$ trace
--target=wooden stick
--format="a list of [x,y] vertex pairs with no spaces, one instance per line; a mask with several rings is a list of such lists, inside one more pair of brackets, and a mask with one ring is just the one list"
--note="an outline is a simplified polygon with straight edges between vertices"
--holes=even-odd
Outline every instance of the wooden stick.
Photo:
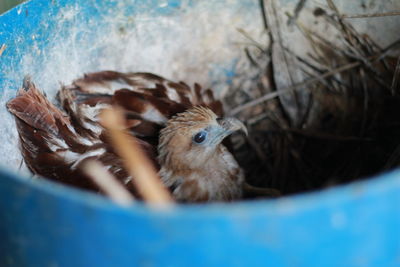
[[351,14],[353,15],[348,14],[344,14],[339,17],[346,19],[361,18],[366,18],[379,17],[394,16],[398,16],[400,15],[400,11],[393,11],[391,12],[378,13],[368,14]]
[[124,187],[112,174],[108,172],[102,164],[97,161],[93,160],[88,160],[82,164],[82,169],[87,176],[92,179],[92,181],[98,185],[100,189],[116,203],[125,206],[131,205],[134,200],[134,198],[128,190],[124,188]]
[[124,161],[125,168],[132,177],[132,181],[143,198],[150,204],[160,206],[173,203],[173,200],[169,192],[162,183],[152,163],[144,153],[134,137],[121,130],[124,123],[122,112],[116,108],[104,110],[101,115],[101,123],[108,129],[111,139],[114,148],[118,154]]

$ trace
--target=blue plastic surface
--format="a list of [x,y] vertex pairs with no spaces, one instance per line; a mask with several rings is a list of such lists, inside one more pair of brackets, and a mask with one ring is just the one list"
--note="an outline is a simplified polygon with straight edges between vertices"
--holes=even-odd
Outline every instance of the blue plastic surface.
[[[136,204],[128,208],[122,208],[99,196],[44,180],[34,180],[16,175],[14,171],[3,168],[0,173],[0,266],[400,266],[400,171],[385,174],[375,179],[314,193],[267,201],[255,201],[232,204],[199,205],[181,206],[163,212],[152,210],[141,204]],[[23,52],[33,48],[41,51],[31,62],[40,68],[45,52],[54,32],[70,34],[68,22],[59,27],[55,20],[59,10],[69,5],[80,5],[80,19],[100,29],[105,22],[101,20],[102,15],[117,6],[117,1],[73,1],[61,0],[55,1],[35,0],[14,9],[0,18],[0,43],[11,43],[0,58],[0,88],[18,87],[24,74],[20,64]],[[126,14],[146,12],[159,16],[165,16],[180,11],[182,1],[121,1],[125,3],[131,2],[130,8],[125,10]],[[93,56],[102,52],[100,48],[89,51]],[[89,41],[91,34],[76,38]],[[22,72],[9,77],[13,69]],[[185,1],[187,9],[193,4]],[[151,8],[160,6],[159,2],[165,2],[161,8]],[[43,21],[47,21],[47,27],[43,29]],[[0,96],[5,97],[2,90]]]

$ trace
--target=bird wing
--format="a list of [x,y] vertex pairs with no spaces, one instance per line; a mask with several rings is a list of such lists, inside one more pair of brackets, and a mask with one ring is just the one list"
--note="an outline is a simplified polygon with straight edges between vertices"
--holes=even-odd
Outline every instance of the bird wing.
[[147,139],[154,137],[157,139],[160,128],[164,126],[167,120],[176,114],[184,111],[193,106],[201,105],[209,107],[218,115],[222,115],[222,103],[214,98],[213,92],[209,89],[203,90],[200,85],[196,84],[192,87],[182,82],[176,83],[156,75],[149,73],[123,73],[111,71],[104,71],[87,74],[84,77],[74,81],[72,85],[63,87],[59,93],[59,100],[64,109],[67,111],[77,129],[88,129],[92,136],[99,136],[103,130],[98,120],[98,115],[101,110],[110,105],[117,105],[123,108],[125,112],[126,122],[126,127],[135,135]]
[[[7,103],[7,107],[10,112],[15,115],[17,128],[20,139],[21,151],[27,165],[33,173],[38,174],[58,180],[67,183],[75,183],[81,187],[88,188],[90,185],[88,180],[82,178],[80,174],[75,172],[73,166],[82,155],[91,151],[93,155],[94,147],[100,143],[93,139],[85,139],[75,132],[67,115],[58,109],[46,99],[46,98],[34,85],[29,78],[25,78],[23,86],[18,92],[16,97]],[[98,149],[102,149],[99,145]]]

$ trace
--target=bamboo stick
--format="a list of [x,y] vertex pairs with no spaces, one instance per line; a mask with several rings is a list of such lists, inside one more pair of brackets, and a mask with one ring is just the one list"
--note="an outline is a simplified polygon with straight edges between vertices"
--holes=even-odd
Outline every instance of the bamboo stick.
[[131,194],[112,174],[108,172],[105,168],[100,162],[93,160],[88,160],[83,164],[82,169],[85,174],[97,185],[98,185],[100,189],[116,203],[125,206],[131,205],[134,201],[134,197]]
[[125,167],[132,177],[132,181],[136,187],[138,191],[145,201],[152,205],[159,206],[167,205],[173,203],[173,200],[168,190],[163,185],[153,165],[137,142],[133,136],[129,135],[121,129],[124,124],[122,112],[116,108],[104,110],[101,115],[101,123],[108,129],[111,139],[111,141],[118,155],[123,159]]

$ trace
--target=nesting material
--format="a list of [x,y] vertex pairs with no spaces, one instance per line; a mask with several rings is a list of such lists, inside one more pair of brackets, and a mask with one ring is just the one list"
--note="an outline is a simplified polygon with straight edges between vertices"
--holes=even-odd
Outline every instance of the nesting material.
[[[237,116],[247,124],[250,134],[247,138],[237,137],[233,141],[236,156],[241,166],[246,169],[246,179],[252,185],[267,188],[275,188],[284,194],[315,190],[339,183],[344,183],[372,175],[397,166],[400,161],[400,122],[396,119],[400,108],[399,88],[400,58],[397,50],[400,40],[386,47],[381,47],[368,36],[360,33],[345,19],[368,16],[341,14],[333,1],[327,0],[327,6],[315,8],[312,12],[316,19],[329,26],[325,35],[303,23],[302,17],[307,1],[300,0],[292,13],[285,13],[279,7],[279,1],[260,1],[260,13],[266,35],[253,37],[254,25],[236,30],[248,41],[243,53],[248,59],[243,61],[243,54],[235,69],[236,78],[220,81],[224,88],[214,87],[225,102],[225,112]],[[161,184],[154,169],[140,150],[135,148],[136,142],[120,129],[122,119],[116,110],[109,110],[103,114],[103,124],[109,131],[116,150],[131,175],[139,178],[134,180],[135,186],[146,201],[153,204],[173,203],[171,197]],[[290,36],[300,36],[307,41],[307,50],[290,45],[298,41]],[[186,73],[194,75],[192,71],[186,71],[163,61],[166,70],[175,69],[180,77]],[[120,69],[119,65],[101,64],[95,66],[105,69],[110,67]],[[186,62],[185,53],[178,49],[180,61]],[[122,55],[127,58],[124,53],[118,53],[114,49],[105,55]],[[212,43],[213,50],[225,47],[225,43],[218,45]],[[208,53],[196,53],[191,46],[186,46],[195,56]],[[129,64],[121,68],[130,70],[138,67]],[[84,71],[76,68],[75,72],[66,72],[71,76]],[[38,65],[34,67],[51,77],[53,72],[42,71]],[[196,66],[204,72],[203,65],[194,60]],[[208,23],[207,35],[212,32],[212,23]],[[126,196],[124,200],[115,200],[124,203],[132,200]],[[175,42],[177,38],[172,38],[173,48],[178,47]],[[134,50],[129,42],[124,46]],[[382,15],[396,15],[394,11]],[[235,55],[239,54],[239,49],[233,49]],[[229,91],[225,87],[233,82]],[[209,56],[209,62],[217,59]],[[147,64],[161,61],[155,59]],[[229,57],[219,55],[224,60]],[[231,72],[219,76],[229,76]],[[27,67],[32,64],[20,64]],[[111,197],[115,193],[107,192]],[[132,40],[139,40],[135,35]],[[224,31],[226,27],[218,26]],[[121,39],[113,38],[119,43]],[[296,34],[288,34],[289,30]],[[205,45],[198,44],[204,49]]]
[[167,189],[163,185],[153,165],[137,143],[134,137],[126,133],[121,129],[124,124],[123,114],[115,108],[113,109],[104,110],[101,117],[102,117],[101,122],[109,131],[112,143],[115,149],[124,162],[125,167],[132,177],[136,177],[132,181],[140,194],[146,202],[153,205],[160,206],[167,205],[173,203],[172,197]]
[[[276,188],[284,194],[288,194],[319,189],[368,177],[395,167],[400,163],[400,129],[399,66],[400,54],[398,49],[400,40],[386,47],[381,47],[368,36],[357,31],[344,17],[332,1],[328,0],[324,8],[318,7],[311,11],[316,20],[327,25],[326,36],[304,24],[300,15],[302,5],[290,14],[284,14],[277,6],[278,1],[260,1],[260,7],[269,41],[264,44],[255,41],[245,50],[253,66],[251,70],[258,70],[258,74],[254,80],[251,89],[242,89],[241,84],[234,86],[225,100],[232,113],[247,122],[250,139],[237,141],[236,151],[239,162],[247,171],[246,176],[249,182],[255,185]],[[288,37],[287,31],[300,35],[306,40],[308,49],[304,51],[295,51],[297,39]]]
[[83,164],[83,170],[86,175],[109,197],[116,203],[125,206],[131,205],[134,200],[134,198],[130,192],[110,173],[107,170],[102,164],[97,161],[93,160],[89,160]]

